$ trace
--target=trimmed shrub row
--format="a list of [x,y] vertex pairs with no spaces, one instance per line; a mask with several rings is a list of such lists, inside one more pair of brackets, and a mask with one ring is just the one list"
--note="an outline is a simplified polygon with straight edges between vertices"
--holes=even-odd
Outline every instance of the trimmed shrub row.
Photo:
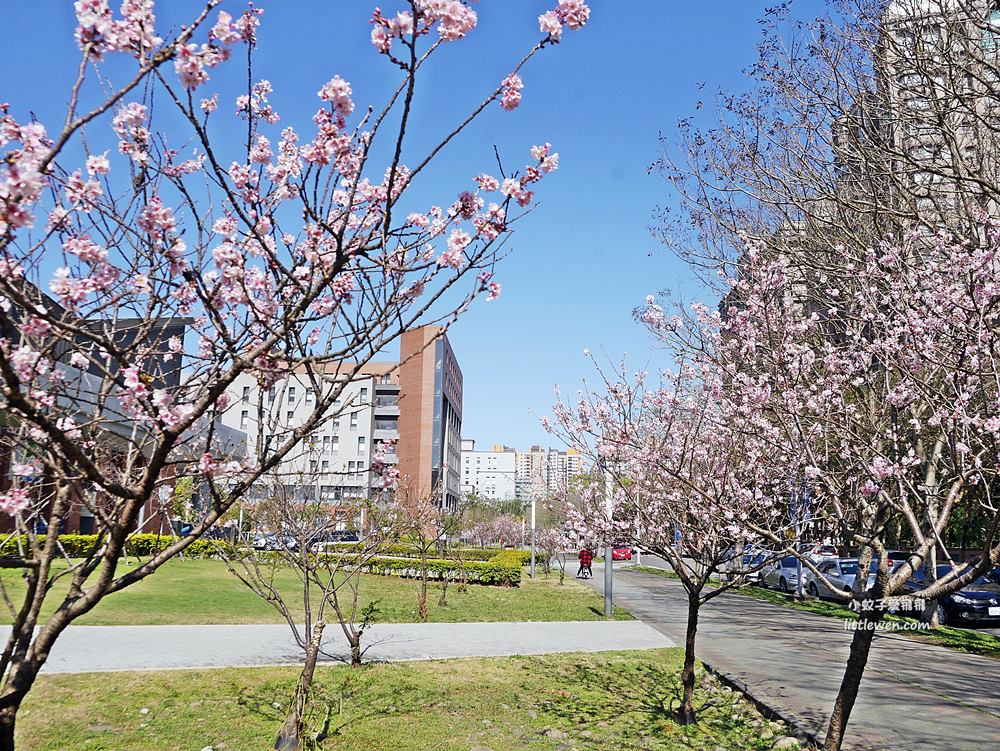
[[[504,551],[495,555],[488,561],[466,561],[463,565],[452,559],[428,559],[426,565],[430,578],[438,581],[442,580],[457,581],[464,577],[469,582],[484,585],[515,587],[520,585],[522,566],[520,556],[516,555],[517,551]],[[364,569],[368,573],[383,575],[393,575],[409,578],[419,578],[421,574],[421,561],[404,558],[377,557],[369,560]],[[515,553],[511,556],[505,553]]]
[[[512,553],[518,556],[522,566],[530,564],[530,551],[506,549],[501,550],[493,549],[465,548],[460,549],[448,548],[444,558],[457,560],[460,552],[462,560],[466,562],[491,560],[501,553]],[[383,549],[382,555],[395,558],[420,558],[419,548],[409,544],[394,544]],[[536,549],[536,563],[541,563],[545,555],[543,551]],[[345,543],[344,547],[348,549],[353,545],[358,545],[358,543]]]
[[[169,536],[154,534],[136,534],[127,539],[125,548],[128,555],[149,556],[161,551],[175,540]],[[75,558],[87,556],[93,549],[98,540],[98,535],[70,534],[59,535],[59,541],[68,556]],[[222,547],[231,548],[228,543],[217,540],[198,539],[186,548],[185,554],[193,557],[206,558],[218,556]],[[0,544],[0,557],[16,557],[18,553],[18,542],[16,536]],[[45,535],[38,535],[39,545],[44,547]],[[22,544],[27,545],[27,540],[22,537]]]

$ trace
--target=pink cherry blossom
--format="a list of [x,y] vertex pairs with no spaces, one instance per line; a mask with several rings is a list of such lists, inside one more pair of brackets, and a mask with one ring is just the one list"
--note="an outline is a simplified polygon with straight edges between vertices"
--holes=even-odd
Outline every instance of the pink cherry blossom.
[[578,30],[585,26],[589,19],[590,14],[590,10],[587,4],[584,0],[559,0],[558,6],[555,12],[559,20],[568,27],[573,30]]
[[341,117],[348,117],[354,110],[354,104],[351,98],[352,90],[350,84],[339,76],[335,77],[322,86],[318,93],[320,99],[330,103],[335,113]]
[[30,497],[27,490],[23,488],[12,488],[4,493],[0,494],[0,512],[13,516],[26,510],[30,504]]
[[108,174],[110,170],[110,164],[105,152],[104,154],[96,155],[92,155],[87,158],[86,165],[86,169],[89,175],[93,176],[98,174],[103,175]]
[[511,74],[503,80],[500,106],[507,111],[511,111],[517,108],[521,101],[522,96],[523,82],[519,75],[515,74]]
[[539,27],[540,31],[548,36],[550,40],[559,43],[563,32],[563,27],[558,14],[554,11],[547,11],[539,17]]

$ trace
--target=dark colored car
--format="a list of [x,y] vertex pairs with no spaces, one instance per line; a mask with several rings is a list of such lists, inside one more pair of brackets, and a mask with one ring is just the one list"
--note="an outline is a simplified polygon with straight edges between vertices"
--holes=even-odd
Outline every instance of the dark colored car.
[[[992,625],[1000,623],[1000,578],[995,571],[991,571],[960,590],[938,599],[938,620],[943,625]],[[914,573],[904,586],[903,593],[917,592],[924,587],[924,570],[920,569]],[[952,566],[940,564],[937,568],[937,578],[943,578],[952,572]]]

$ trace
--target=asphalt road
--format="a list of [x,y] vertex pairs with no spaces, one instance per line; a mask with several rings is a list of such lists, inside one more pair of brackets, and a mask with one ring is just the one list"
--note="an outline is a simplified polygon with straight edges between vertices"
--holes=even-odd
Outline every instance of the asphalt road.
[[[905,751],[922,748],[938,751],[992,751],[1000,748],[1000,662],[966,654],[892,634],[877,635],[848,731],[847,748]],[[841,680],[852,635],[839,620],[791,610],[738,595],[723,595],[710,602],[702,611],[698,632],[698,657],[743,680],[773,704],[796,716],[805,725],[822,736]],[[614,601],[679,643],[683,643],[687,603],[681,586],[674,580],[616,567],[613,588]],[[603,592],[603,574],[595,568],[595,577],[587,583]]]

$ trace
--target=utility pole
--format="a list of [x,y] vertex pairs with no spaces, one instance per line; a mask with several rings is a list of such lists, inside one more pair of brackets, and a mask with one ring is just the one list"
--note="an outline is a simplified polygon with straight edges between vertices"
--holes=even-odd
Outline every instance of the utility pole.
[[[613,580],[613,542],[605,539],[604,586],[604,614],[606,618],[611,618],[613,610],[612,596]],[[608,491],[608,482],[601,465],[601,476],[600,481],[604,484],[603,488],[605,496],[606,511],[609,528],[611,524],[613,513],[613,501],[611,495]]]
[[536,497],[533,493],[531,501],[531,535],[530,542],[531,546],[530,565],[530,577],[534,580],[536,571]]

